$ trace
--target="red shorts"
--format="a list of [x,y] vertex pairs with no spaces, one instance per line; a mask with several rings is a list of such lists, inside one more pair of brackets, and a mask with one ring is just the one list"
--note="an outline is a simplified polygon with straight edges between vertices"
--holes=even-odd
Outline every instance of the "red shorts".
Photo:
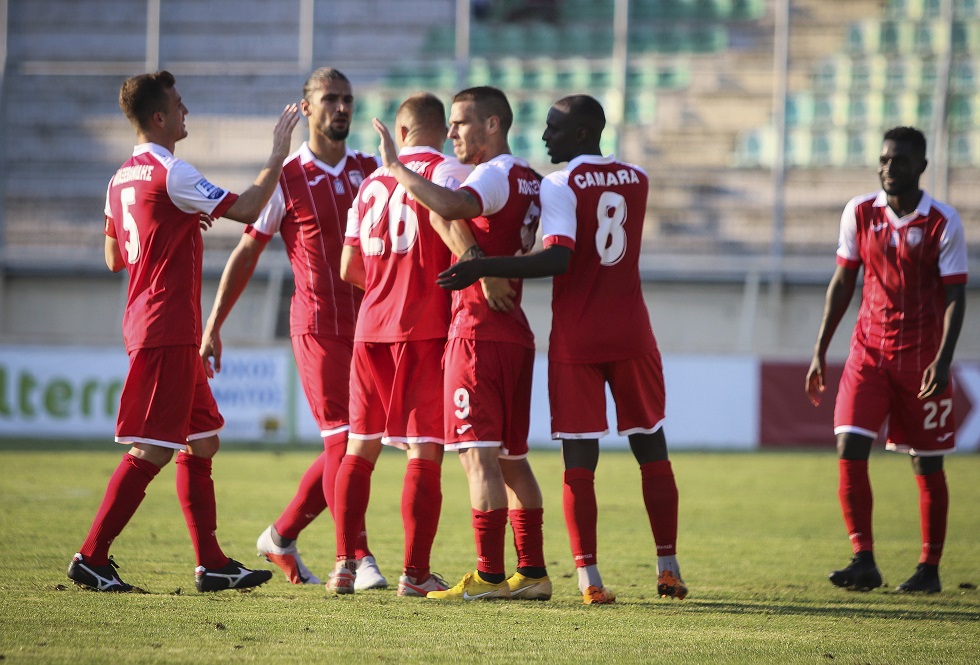
[[197,346],[184,345],[137,349],[131,353],[129,370],[121,393],[115,440],[122,444],[146,443],[183,451],[186,442],[209,437],[220,431],[224,424],[211,391]]
[[835,434],[852,432],[874,438],[887,421],[887,449],[917,456],[941,456],[955,450],[955,426],[953,408],[953,390],[952,379],[943,394],[924,400],[917,398],[923,374],[918,371],[898,371],[847,361],[843,372],[835,405],[834,420]]
[[322,438],[349,430],[349,418],[348,414],[350,369],[353,341],[343,337],[320,337],[307,334],[293,336],[291,340],[300,380],[314,419],[320,428]]
[[665,417],[665,391],[661,357],[658,350],[641,357],[619,361],[588,364],[568,364],[549,361],[549,398],[552,421],[552,437],[556,439],[597,439],[608,433],[605,384],[608,383],[616,408],[618,433],[625,436],[638,433],[652,433],[662,427]]
[[531,388],[534,359],[534,350],[518,344],[455,338],[448,341],[444,358],[445,378],[445,436],[447,450],[461,450],[473,447],[501,447],[501,457],[515,459],[526,457],[528,450],[527,442],[530,420]]
[[442,355],[445,347],[445,339],[385,343],[355,342],[351,367],[350,388],[350,439],[382,439],[383,443],[404,449],[415,443],[444,443]]

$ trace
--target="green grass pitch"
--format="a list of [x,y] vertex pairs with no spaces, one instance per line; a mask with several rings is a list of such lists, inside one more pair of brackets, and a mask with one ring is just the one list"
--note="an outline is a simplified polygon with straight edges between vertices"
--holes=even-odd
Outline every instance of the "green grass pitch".
[[[316,450],[225,449],[215,460],[219,537],[225,552],[247,564],[276,570],[273,580],[251,593],[198,594],[193,583],[193,553],[174,490],[172,464],[156,478],[134,520],[112,546],[123,579],[149,592],[101,595],[74,587],[64,575],[70,558],[82,541],[123,448],[112,445],[7,444],[0,444],[0,660],[6,663],[399,663],[403,662],[576,663],[980,663],[980,455],[959,455],[946,459],[952,507],[939,596],[909,596],[890,591],[914,570],[920,548],[916,486],[906,457],[878,452],[872,458],[877,556],[888,586],[870,593],[844,592],[827,583],[827,572],[848,562],[850,551],[836,501],[836,464],[833,452],[677,452],[672,455],[681,497],[679,559],[691,594],[681,602],[657,597],[655,559],[635,462],[627,452],[603,452],[597,474],[600,570],[620,599],[614,606],[588,607],[581,604],[561,511],[561,457],[554,451],[532,451],[531,460],[545,495],[545,550],[556,596],[549,602],[442,603],[397,597],[394,590],[403,557],[399,502],[405,455],[386,450],[375,472],[368,521],[371,545],[392,587],[338,598],[318,586],[292,586],[273,566],[255,557],[254,540],[286,504]],[[432,567],[453,582],[475,566],[465,476],[451,453],[444,466],[444,504]],[[333,558],[333,522],[324,514],[300,537],[300,548],[309,567],[325,577]]]

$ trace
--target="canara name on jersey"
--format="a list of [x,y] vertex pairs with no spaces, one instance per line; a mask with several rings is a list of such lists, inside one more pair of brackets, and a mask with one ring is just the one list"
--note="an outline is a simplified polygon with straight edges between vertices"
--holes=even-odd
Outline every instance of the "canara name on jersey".
[[539,195],[540,191],[540,184],[538,180],[527,180],[519,177],[517,181],[519,194],[524,195]]
[[588,171],[574,175],[574,182],[577,187],[581,189],[593,186],[610,186],[614,185],[638,183],[640,182],[636,171],[632,169],[621,169],[615,172],[597,171]]
[[123,167],[117,171],[113,179],[113,185],[119,185],[134,181],[151,181],[154,165],[134,165]]

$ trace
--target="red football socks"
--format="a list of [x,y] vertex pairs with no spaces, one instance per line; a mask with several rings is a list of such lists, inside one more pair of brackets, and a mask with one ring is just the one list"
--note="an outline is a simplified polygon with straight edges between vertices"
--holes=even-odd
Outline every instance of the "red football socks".
[[357,541],[361,533],[367,508],[369,502],[371,477],[375,465],[364,458],[353,455],[346,455],[343,459],[336,477],[336,488],[334,512],[337,550],[337,560],[358,559],[356,548]]
[[425,581],[430,575],[430,560],[432,545],[436,535],[442,504],[441,479],[441,464],[431,460],[415,458],[408,461],[404,480],[401,507],[405,536],[404,561],[404,573],[419,581]]
[[873,550],[872,516],[873,508],[873,497],[868,470],[868,460],[838,460],[839,477],[838,496],[845,524],[854,553]]
[[282,537],[291,540],[298,538],[300,532],[314,520],[327,506],[323,488],[323,475],[328,453],[324,451],[316,459],[303,475],[296,493],[291,501],[274,523],[275,530]]
[[676,554],[676,545],[678,525],[678,492],[670,460],[648,462],[640,466],[642,491],[644,501],[655,542],[658,556],[671,556]]
[[221,550],[216,537],[216,509],[214,487],[212,476],[212,459],[197,457],[181,451],[176,458],[176,488],[195,551],[198,564],[211,569],[220,568],[226,565],[229,560]]
[[517,569],[522,570],[527,568],[544,569],[545,565],[543,550],[543,508],[531,509],[524,509],[509,510],[508,515],[514,535],[515,548],[517,553]]
[[109,481],[101,504],[85,541],[79,551],[92,566],[108,565],[108,552],[111,543],[122,531],[144,499],[147,486],[159,472],[159,467],[147,461],[125,453]]
[[932,565],[938,565],[942,555],[946,535],[949,498],[945,474],[943,469],[929,475],[915,475],[919,490],[920,525],[922,540],[922,551],[918,562]]
[[594,472],[584,468],[573,468],[565,470],[563,478],[563,510],[575,566],[582,567],[597,564],[597,508],[594,484]]
[[472,508],[472,523],[475,538],[477,555],[477,570],[482,573],[501,575],[505,574],[504,549],[507,520],[507,508],[500,508],[488,511],[480,511]]

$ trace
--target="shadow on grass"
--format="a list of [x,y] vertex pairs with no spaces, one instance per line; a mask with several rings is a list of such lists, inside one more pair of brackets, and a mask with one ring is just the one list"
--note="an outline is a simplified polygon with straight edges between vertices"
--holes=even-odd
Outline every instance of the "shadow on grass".
[[[771,601],[741,601],[737,602],[702,600],[693,601],[689,599],[672,606],[682,609],[687,613],[751,615],[793,616],[864,619],[919,620],[968,622],[980,622],[980,608],[975,609],[969,608],[957,609],[932,606],[919,608],[862,606],[830,604]],[[663,603],[653,600],[629,604],[663,610]],[[894,594],[896,598],[907,596]]]

